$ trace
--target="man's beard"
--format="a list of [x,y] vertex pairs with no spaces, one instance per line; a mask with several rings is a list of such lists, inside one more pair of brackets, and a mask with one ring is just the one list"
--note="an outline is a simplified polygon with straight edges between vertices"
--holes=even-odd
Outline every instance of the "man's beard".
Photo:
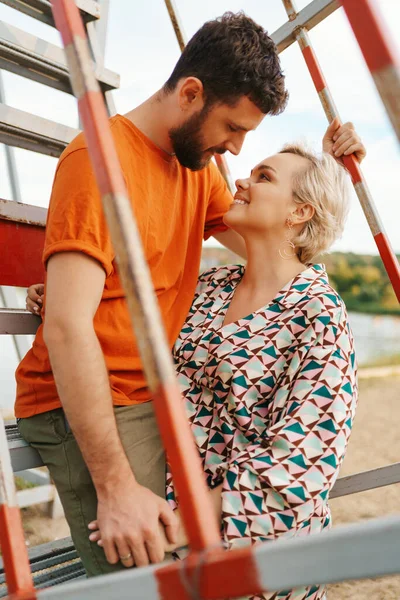
[[209,107],[205,106],[202,110],[195,114],[180,126],[169,130],[169,135],[175,155],[181,165],[193,171],[201,170],[209,163],[214,153],[224,154],[225,148],[212,148],[204,149],[204,140],[202,132],[202,128],[209,112]]

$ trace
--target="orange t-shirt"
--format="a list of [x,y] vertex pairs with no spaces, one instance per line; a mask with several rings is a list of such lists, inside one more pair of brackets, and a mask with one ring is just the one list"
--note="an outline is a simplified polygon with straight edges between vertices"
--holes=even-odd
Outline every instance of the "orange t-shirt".
[[[158,299],[169,344],[172,348],[192,302],[198,276],[203,239],[226,229],[221,219],[233,199],[215,164],[211,164],[201,171],[193,172],[181,166],[175,157],[168,154],[156,146],[125,117],[117,115],[110,122],[120,161]],[[108,370],[114,405],[127,405],[144,402],[150,399],[122,288],[116,269],[115,256],[102,209],[100,197],[88,155],[84,134],[79,134],[61,155],[57,168],[48,212],[43,260],[45,264],[53,254],[65,251],[82,252],[96,259],[105,270],[106,278],[102,298],[94,319],[95,330],[101,345]],[[16,372],[17,394],[15,409],[16,417],[26,417],[61,407],[44,340],[43,342],[43,323],[39,328],[32,348],[21,362]],[[96,403],[96,390],[93,390],[93,402]],[[42,314],[45,321],[45,301]]]

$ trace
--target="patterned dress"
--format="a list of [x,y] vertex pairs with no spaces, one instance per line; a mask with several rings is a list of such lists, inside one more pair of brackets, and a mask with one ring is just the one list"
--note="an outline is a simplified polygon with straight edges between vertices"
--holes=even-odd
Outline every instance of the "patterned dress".
[[[316,264],[302,272],[286,285],[268,305],[233,323],[222,325],[233,294],[244,273],[244,266],[226,266],[209,270],[200,276],[192,306],[174,348],[177,374],[186,403],[187,411],[210,488],[223,484],[221,532],[229,548],[319,532],[330,525],[331,517],[327,500],[343,459],[351,430],[357,399],[356,367],[353,340],[343,302],[329,284],[324,266]],[[325,589],[319,585],[251,597],[272,600],[322,600],[326,598]],[[167,498],[173,508],[177,506],[172,479],[168,469]]]

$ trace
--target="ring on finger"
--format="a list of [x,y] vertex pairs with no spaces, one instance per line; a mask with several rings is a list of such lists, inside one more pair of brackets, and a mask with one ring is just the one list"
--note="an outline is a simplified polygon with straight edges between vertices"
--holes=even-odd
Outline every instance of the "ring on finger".
[[132,554],[130,553],[125,556],[119,556],[120,560],[122,561],[126,561],[131,559],[132,558]]

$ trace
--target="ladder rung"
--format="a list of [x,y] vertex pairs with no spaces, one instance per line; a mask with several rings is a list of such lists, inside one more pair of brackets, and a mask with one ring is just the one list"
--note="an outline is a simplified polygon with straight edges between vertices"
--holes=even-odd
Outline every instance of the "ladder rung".
[[78,130],[8,106],[4,104],[0,104],[0,143],[6,144],[52,156],[58,157],[69,143],[80,132]]
[[313,0],[299,12],[295,20],[287,22],[271,35],[273,40],[277,46],[280,53],[296,41],[294,34],[295,30],[300,27],[304,27],[309,30],[313,28],[340,7],[340,3],[339,0]]
[[[0,21],[0,68],[59,90],[72,94],[68,69],[63,49],[59,47],[4,22]],[[95,73],[103,92],[120,87],[119,75],[99,65],[95,65]]]
[[17,440],[12,440],[8,442],[8,446],[10,453],[13,472],[17,472],[37,467],[43,466],[43,463],[38,452],[21,439]]
[[45,227],[46,222],[47,210],[46,208],[14,201],[2,199],[0,197],[0,219],[15,222],[43,227]]
[[[85,578],[85,572],[82,564],[78,557],[76,550],[70,537],[64,539],[50,542],[34,547],[29,550],[29,555],[31,570],[33,574],[34,582],[36,588],[40,588],[52,586],[71,580],[77,580],[81,578]],[[0,598],[4,597],[7,593],[5,582],[4,566],[0,556]]]
[[8,308],[0,308],[0,335],[18,335],[35,334],[41,322],[40,318],[25,310]]
[[[55,25],[51,9],[51,4],[49,0],[0,0],[3,3],[25,14],[54,27]],[[86,23],[100,18],[100,13],[101,9],[99,3],[94,0],[74,0],[80,10],[82,18]]]

